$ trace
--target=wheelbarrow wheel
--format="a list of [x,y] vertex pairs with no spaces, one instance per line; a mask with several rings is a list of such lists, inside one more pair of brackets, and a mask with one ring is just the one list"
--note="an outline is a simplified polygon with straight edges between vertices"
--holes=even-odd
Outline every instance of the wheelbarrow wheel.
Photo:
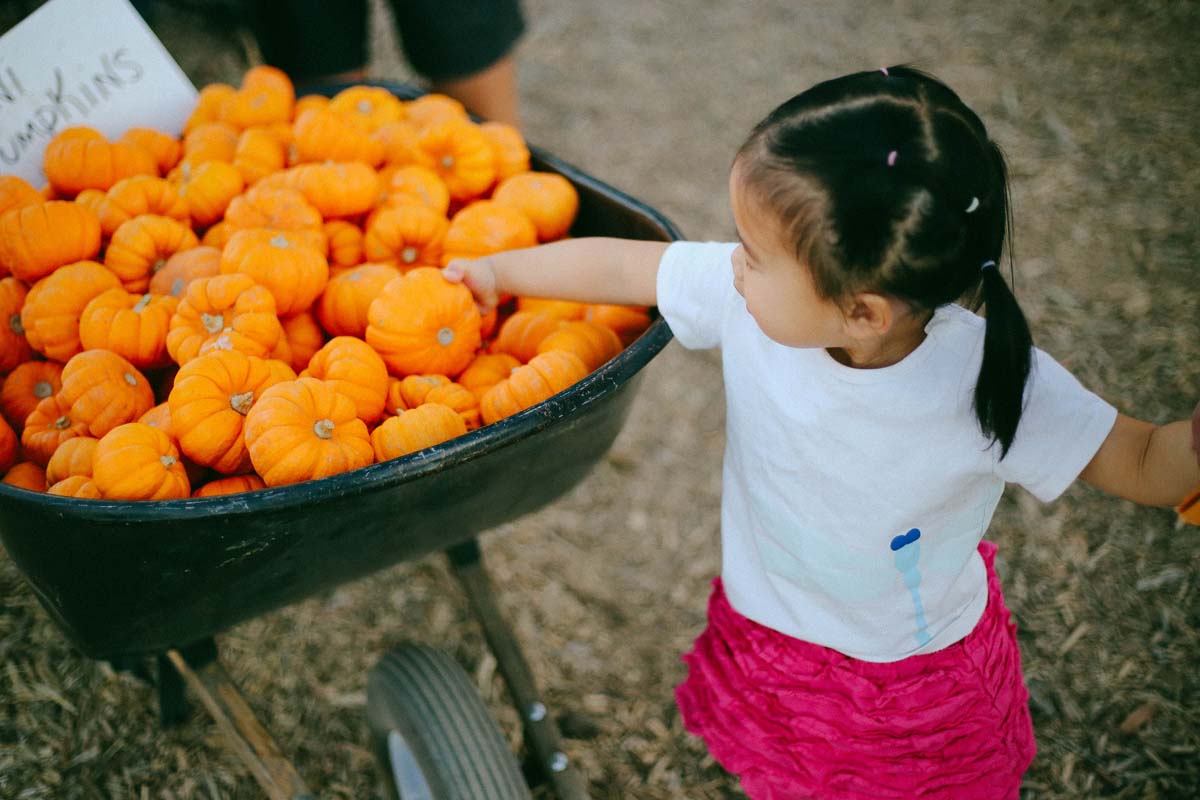
[[372,745],[392,797],[401,800],[530,800],[530,793],[517,762],[498,727],[465,671],[443,652],[418,643],[405,643],[385,654],[368,675],[367,709]]

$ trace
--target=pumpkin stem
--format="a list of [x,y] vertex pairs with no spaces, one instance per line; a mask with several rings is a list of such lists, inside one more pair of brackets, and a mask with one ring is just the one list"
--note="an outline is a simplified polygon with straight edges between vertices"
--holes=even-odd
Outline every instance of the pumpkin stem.
[[181,278],[177,278],[172,284],[170,294],[175,297],[181,297],[186,286],[185,281]]
[[290,246],[289,240],[282,234],[278,234],[268,241],[269,245],[278,248],[286,248]]
[[372,105],[370,101],[365,99],[359,101],[357,105],[357,111],[362,114],[367,114],[371,113],[372,109]]
[[161,464],[165,467],[163,468],[169,469],[176,464],[176,460],[173,456],[169,455],[164,455],[159,458]]
[[53,392],[53,386],[48,381],[38,381],[33,388],[33,393],[36,398],[43,399],[50,396]]
[[126,372],[122,375],[126,383],[131,386],[137,386],[137,378],[132,373]]
[[453,168],[455,163],[453,155],[446,154],[441,160],[441,164],[444,168],[448,170]]
[[204,329],[210,334],[214,334],[222,330],[224,326],[224,319],[222,314],[209,314],[203,313],[201,316],[201,322]]
[[401,259],[407,264],[413,264],[416,260],[418,255],[418,251],[415,247],[407,246],[401,252]]
[[53,428],[57,430],[64,430],[70,426],[71,422],[70,418],[66,414],[58,418],[52,425]]
[[230,406],[241,415],[245,416],[249,411],[253,401],[254,395],[253,390],[248,392],[236,394],[230,396]]
[[454,341],[455,337],[454,331],[449,327],[444,327],[439,329],[436,336],[438,343],[443,346],[448,346]]
[[25,335],[25,330],[23,327],[19,313],[15,313],[10,317],[9,324],[11,330],[19,336]]
[[316,436],[322,439],[331,439],[334,428],[334,424],[330,419],[326,418],[316,422],[313,427],[314,432]]
[[163,269],[166,264],[166,260],[162,258],[158,258],[153,264],[151,268],[151,274],[154,274],[158,272]]
[[152,296],[150,293],[145,293],[132,310],[136,313],[140,313],[146,309],[151,300]]

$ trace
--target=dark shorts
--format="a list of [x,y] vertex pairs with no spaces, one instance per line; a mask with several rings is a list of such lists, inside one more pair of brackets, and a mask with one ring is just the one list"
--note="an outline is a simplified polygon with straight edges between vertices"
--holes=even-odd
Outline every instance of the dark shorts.
[[[406,59],[415,71],[429,80],[448,80],[474,74],[497,62],[509,52],[525,30],[519,0],[389,0]],[[359,69],[367,65],[368,9],[366,0],[284,0],[280,2],[246,0],[247,19],[256,37],[265,62],[286,71],[297,83],[313,78]]]

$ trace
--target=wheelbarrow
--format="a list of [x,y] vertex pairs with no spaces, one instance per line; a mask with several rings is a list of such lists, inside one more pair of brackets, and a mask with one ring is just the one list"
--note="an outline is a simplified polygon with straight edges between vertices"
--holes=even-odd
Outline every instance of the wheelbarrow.
[[[584,780],[564,753],[554,716],[546,707],[511,628],[499,610],[478,544],[479,534],[545,506],[578,484],[607,452],[627,417],[643,368],[671,339],[666,322],[656,315],[650,327],[623,352],[572,387],[516,415],[405,457],[315,481],[249,493],[198,499],[138,503],[82,500],[28,492],[0,483],[0,540],[52,620],[83,655],[116,663],[155,658],[160,721],[175,724],[186,714],[185,687],[198,697],[271,800],[314,797],[223,669],[214,636],[233,625],[397,563],[442,551],[464,591],[522,722],[524,738],[535,772],[563,800],[587,798]],[[405,643],[382,656],[367,678],[367,714],[373,748],[392,796],[405,800],[514,800],[531,796],[523,771],[465,671],[444,653],[425,644]],[[578,189],[581,204],[571,235],[604,235],[667,241],[679,238],[674,225],[654,209],[532,146],[533,169],[561,173]],[[420,94],[411,86],[377,82],[406,100]],[[327,85],[311,90],[332,96],[344,85]]]

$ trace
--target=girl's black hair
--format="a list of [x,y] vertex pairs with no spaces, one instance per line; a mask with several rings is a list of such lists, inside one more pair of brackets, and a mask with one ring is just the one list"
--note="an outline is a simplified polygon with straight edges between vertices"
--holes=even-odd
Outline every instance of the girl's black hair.
[[1031,360],[1032,340],[1028,324],[998,266],[1006,243],[1011,246],[1011,215],[1005,160],[977,115],[945,84],[916,68],[897,66],[823,82],[783,103],[755,127],[736,157],[745,184],[777,215],[800,260],[809,264],[818,291],[828,299],[844,299],[859,291],[879,292],[902,300],[919,312],[961,300],[974,309],[985,308],[986,322],[982,363],[974,394],[974,408],[983,432],[1007,454],[1018,427]]

